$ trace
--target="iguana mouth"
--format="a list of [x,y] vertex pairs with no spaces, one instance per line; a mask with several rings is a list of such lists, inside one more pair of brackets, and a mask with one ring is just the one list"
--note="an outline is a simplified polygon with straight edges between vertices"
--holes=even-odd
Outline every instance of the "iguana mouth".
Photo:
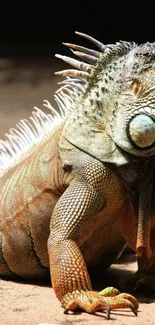
[[139,114],[131,118],[127,126],[127,135],[130,141],[135,148],[139,150],[145,150],[151,148],[155,145],[155,120],[153,117],[146,114]]

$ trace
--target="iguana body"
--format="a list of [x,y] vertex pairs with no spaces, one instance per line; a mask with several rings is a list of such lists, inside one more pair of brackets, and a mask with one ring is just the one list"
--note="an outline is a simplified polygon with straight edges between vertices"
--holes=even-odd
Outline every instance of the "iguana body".
[[[73,48],[83,51],[74,53],[94,64],[89,65],[64,57],[63,59],[83,70],[66,70],[59,73],[63,75],[72,77],[63,82],[63,86],[56,97],[62,116],[67,106],[68,111],[64,117],[60,119],[58,127],[50,132],[51,122],[55,123],[56,112],[52,110],[53,118],[38,111],[34,114],[33,123],[25,122],[20,123],[17,131],[13,130],[8,137],[8,142],[1,142],[1,156],[2,174],[0,182],[1,191],[0,230],[0,272],[1,276],[42,277],[47,276],[50,269],[52,284],[56,294],[66,311],[80,307],[88,312],[93,312],[106,309],[109,304],[110,309],[130,307],[136,315],[138,304],[134,297],[127,294],[122,294],[107,298],[92,290],[90,279],[87,270],[87,266],[102,264],[108,267],[121,253],[127,244],[138,254],[140,267],[146,266],[154,254],[154,229],[155,225],[154,214],[154,160],[155,150],[154,146],[155,136],[154,126],[155,80],[155,45],[149,43],[139,46],[129,43],[119,43],[113,46],[106,46],[83,34],[96,43],[104,52],[102,53],[75,45],[69,44]],[[24,156],[21,147],[30,135],[33,141],[33,134],[39,135],[40,128],[46,129],[46,125],[48,130],[37,145],[32,147]]]

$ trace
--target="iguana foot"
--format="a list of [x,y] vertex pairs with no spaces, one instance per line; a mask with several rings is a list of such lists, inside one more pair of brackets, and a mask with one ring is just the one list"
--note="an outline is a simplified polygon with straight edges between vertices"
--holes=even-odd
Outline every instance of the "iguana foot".
[[127,290],[128,292],[143,291],[145,288],[145,293],[146,291],[149,293],[153,291],[155,291],[155,256],[152,256],[154,257],[150,259],[145,266],[141,266],[138,271],[134,274],[126,278],[122,278],[120,281],[120,286],[123,290]]
[[79,308],[87,312],[92,314],[99,311],[106,311],[106,319],[110,319],[110,311],[114,309],[130,308],[133,313],[137,316],[138,305],[138,301],[131,295],[126,293],[122,293],[120,294],[118,290],[110,287],[105,289],[100,292],[92,291],[77,290],[67,294],[63,297],[62,302],[62,306],[65,310],[64,313],[67,313],[69,311],[74,311]]

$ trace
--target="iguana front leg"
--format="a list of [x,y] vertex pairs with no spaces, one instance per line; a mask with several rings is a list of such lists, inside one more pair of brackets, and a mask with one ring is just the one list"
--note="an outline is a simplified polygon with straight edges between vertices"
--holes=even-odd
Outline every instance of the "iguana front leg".
[[48,248],[52,283],[56,294],[62,305],[66,311],[80,308],[89,313],[93,313],[99,311],[107,310],[107,314],[109,314],[109,309],[124,308],[130,308],[136,315],[138,307],[138,304],[135,298],[129,295],[119,295],[116,297],[105,297],[105,294],[99,293],[92,290],[91,282],[89,276],[84,260],[79,247],[89,236],[95,227],[97,221],[95,217],[100,209],[103,209],[104,201],[98,192],[89,184],[82,180],[78,181],[74,181],[60,198],[55,208],[51,221],[50,230],[50,234],[48,242]]

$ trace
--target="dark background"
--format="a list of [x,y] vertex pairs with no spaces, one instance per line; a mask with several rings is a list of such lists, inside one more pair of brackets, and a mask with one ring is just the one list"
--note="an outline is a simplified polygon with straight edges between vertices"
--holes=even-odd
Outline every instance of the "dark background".
[[0,138],[6,139],[4,134],[21,119],[27,118],[31,115],[34,105],[44,109],[43,104],[43,99],[48,99],[55,108],[57,108],[54,98],[54,93],[59,87],[58,82],[65,78],[56,76],[53,72],[68,68],[67,64],[54,57],[55,53],[70,55],[74,57],[69,50],[61,42],[68,42],[78,44],[93,48],[93,44],[75,34],[76,30],[89,34],[105,44],[110,43],[114,43],[119,40],[134,41],[139,44],[148,41],[152,42],[155,41],[155,25],[154,2],[148,1],[131,1],[99,0],[87,1],[83,0],[61,1],[57,0],[51,1],[31,1],[11,2],[2,0],[0,4]]
[[49,2],[45,1],[41,1],[36,3],[20,2],[18,5],[12,2],[5,5],[1,4],[0,33],[0,58],[17,57],[30,57],[53,56],[55,52],[64,51],[64,49],[61,45],[62,41],[70,42],[83,43],[79,37],[74,35],[74,31],[77,30],[87,33],[105,43],[112,43],[119,40],[135,41],[139,43],[150,41],[155,41],[155,18],[153,2],[149,1],[106,1],[102,0],[86,1],[58,1],[54,0]]

